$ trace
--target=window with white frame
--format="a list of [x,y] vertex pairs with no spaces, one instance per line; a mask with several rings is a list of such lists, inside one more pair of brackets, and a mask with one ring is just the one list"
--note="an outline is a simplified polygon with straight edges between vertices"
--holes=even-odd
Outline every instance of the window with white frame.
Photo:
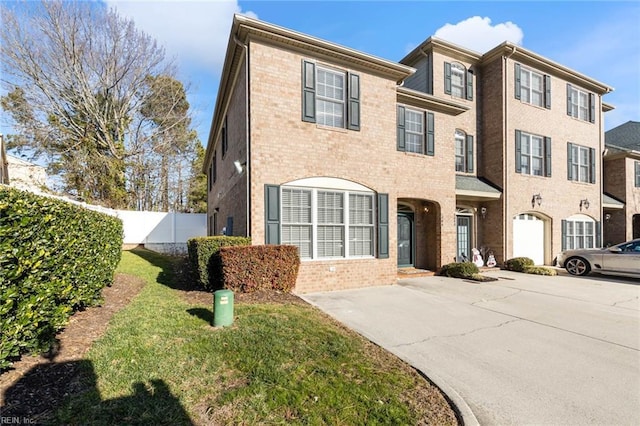
[[349,193],[349,255],[352,256],[371,256],[374,252],[374,215],[373,196],[368,194]]
[[640,187],[640,163],[639,161],[635,161],[635,187]]
[[460,98],[465,98],[465,76],[466,72],[465,68],[461,65],[457,63],[451,63],[451,92],[452,96]]
[[568,179],[573,181],[595,183],[595,149],[575,144],[569,143],[568,146]]
[[584,219],[566,220],[563,224],[563,234],[564,243],[563,250],[590,248],[596,248],[596,230],[595,223],[592,219],[586,218]]
[[542,107],[544,99],[544,77],[540,74],[522,67],[520,76],[521,86],[521,101]]
[[373,193],[363,193],[352,191],[338,191],[309,188],[282,187],[282,243],[298,246],[301,259],[344,258],[374,256],[374,208]]
[[312,258],[312,222],[311,199],[312,192],[306,189],[286,188],[282,188],[282,243],[298,246],[300,257],[304,259]]
[[316,123],[321,125],[359,131],[360,127],[360,78],[358,74],[344,70],[337,69],[315,63],[317,62],[302,59],[302,121]]
[[551,138],[533,134],[518,130],[516,130],[516,172],[529,175],[551,177]]
[[418,111],[406,108],[405,115],[405,136],[406,140],[405,145],[405,152],[423,153],[424,141],[424,114],[422,111]]
[[586,92],[568,84],[567,87],[567,114],[573,117],[584,121],[595,122],[595,94]]
[[455,130],[455,168],[456,172],[467,172],[466,161],[466,135],[461,130]]

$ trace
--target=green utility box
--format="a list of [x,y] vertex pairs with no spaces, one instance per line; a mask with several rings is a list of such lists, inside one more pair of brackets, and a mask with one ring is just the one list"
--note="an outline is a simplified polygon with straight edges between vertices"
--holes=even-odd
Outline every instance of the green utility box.
[[234,293],[230,290],[224,289],[222,290],[218,290],[214,292],[214,321],[213,325],[217,327],[231,326],[233,322],[234,310]]

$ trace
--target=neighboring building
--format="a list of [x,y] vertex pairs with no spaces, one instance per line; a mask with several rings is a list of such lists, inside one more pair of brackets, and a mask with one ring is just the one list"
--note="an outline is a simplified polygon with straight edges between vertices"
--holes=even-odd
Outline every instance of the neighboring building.
[[303,292],[395,283],[399,266],[434,270],[457,259],[470,258],[473,247],[492,251],[498,262],[517,256],[529,256],[539,264],[550,264],[562,248],[600,246],[602,189],[600,153],[604,150],[603,110],[602,96],[612,88],[525,49],[506,42],[483,55],[435,38],[428,39],[398,63],[260,21],[235,15],[205,158],[209,189],[208,208],[210,234],[250,235],[254,244],[277,243],[298,245],[302,260],[296,291]]
[[11,155],[7,155],[7,168],[9,180],[9,185],[19,189],[37,193],[42,192],[46,187],[47,174],[45,168],[41,166],[21,159]]
[[604,244],[615,244],[636,238],[640,238],[640,122],[630,121],[605,132],[605,149],[603,159],[603,176],[605,197],[607,202],[603,205],[604,211]]

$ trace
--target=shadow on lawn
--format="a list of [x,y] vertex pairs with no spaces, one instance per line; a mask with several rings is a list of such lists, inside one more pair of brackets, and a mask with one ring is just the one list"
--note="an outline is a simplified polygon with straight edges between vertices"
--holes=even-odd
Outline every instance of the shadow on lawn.
[[158,253],[142,248],[136,248],[130,251],[136,255],[147,261],[153,265],[162,269],[157,278],[157,282],[173,289],[185,291],[206,291],[198,285],[190,270],[187,258],[183,257],[166,255]]
[[0,407],[0,416],[17,424],[141,424],[170,424],[189,425],[194,424],[177,398],[173,396],[165,382],[155,378],[146,383],[137,382],[132,385],[132,395],[108,400],[102,400],[96,385],[97,378],[91,361],[87,360],[80,361],[52,362],[35,366],[6,391],[3,396],[4,405]]

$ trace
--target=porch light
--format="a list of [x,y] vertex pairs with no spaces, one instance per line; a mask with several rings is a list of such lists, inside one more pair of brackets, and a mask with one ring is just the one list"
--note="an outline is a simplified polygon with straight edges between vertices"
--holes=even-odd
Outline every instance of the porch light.
[[611,214],[609,213],[607,213],[604,215],[605,221],[609,222],[607,221],[610,221],[611,217]]
[[536,203],[539,207],[541,205],[542,199],[541,195],[539,193],[534,195],[533,194],[531,202],[532,208],[534,208]]
[[584,206],[585,209],[588,209],[590,205],[589,200],[585,198],[580,201],[580,205],[579,205],[581,212]]
[[235,160],[233,164],[238,174],[242,174],[244,166],[246,166],[246,162],[242,162],[242,164],[239,160]]
[[482,219],[485,219],[487,214],[487,208],[483,206],[480,210],[480,214]]

